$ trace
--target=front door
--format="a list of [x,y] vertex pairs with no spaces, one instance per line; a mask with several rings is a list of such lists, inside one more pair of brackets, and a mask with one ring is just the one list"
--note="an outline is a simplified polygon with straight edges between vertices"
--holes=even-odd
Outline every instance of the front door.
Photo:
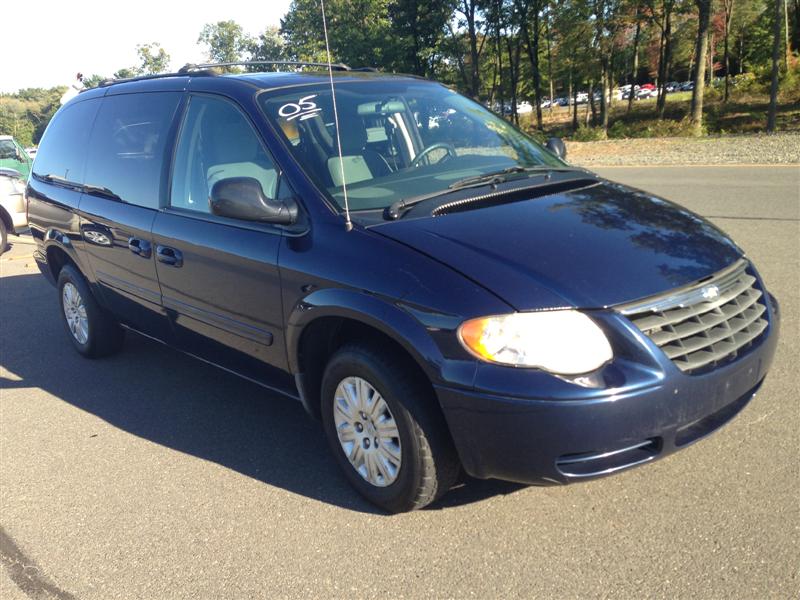
[[267,198],[277,198],[279,183],[277,170],[246,116],[231,102],[217,96],[195,95],[190,97],[176,148],[168,207],[157,215],[153,227],[153,250],[164,306],[174,326],[177,344],[186,351],[247,376],[275,384],[282,389],[289,386],[288,377],[282,371],[286,366],[279,273],[277,265],[282,229],[269,225],[211,215],[208,197],[215,182],[232,177],[250,177],[258,180]]

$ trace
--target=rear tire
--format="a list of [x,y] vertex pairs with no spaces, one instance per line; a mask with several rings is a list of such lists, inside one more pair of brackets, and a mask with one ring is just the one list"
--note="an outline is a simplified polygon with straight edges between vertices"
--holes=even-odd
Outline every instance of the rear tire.
[[121,349],[124,339],[124,332],[115,319],[99,306],[83,276],[72,265],[68,264],[63,266],[59,273],[57,288],[58,286],[62,321],[66,328],[68,337],[78,352],[87,358],[98,358],[114,354]]
[[0,256],[6,251],[7,247],[7,229],[5,223],[0,216]]
[[337,351],[327,364],[322,383],[322,422],[328,442],[347,479],[368,501],[390,512],[396,513],[419,509],[438,499],[452,487],[460,471],[460,464],[433,391],[408,365],[404,357],[376,350],[371,345],[347,345]]

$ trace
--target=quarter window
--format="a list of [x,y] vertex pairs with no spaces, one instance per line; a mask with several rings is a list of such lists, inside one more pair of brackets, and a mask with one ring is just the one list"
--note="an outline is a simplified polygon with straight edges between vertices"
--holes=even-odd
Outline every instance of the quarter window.
[[278,174],[275,165],[263,148],[255,131],[241,112],[228,101],[206,96],[195,96],[191,98],[181,130],[174,163],[170,199],[171,206],[210,214],[209,197],[213,185],[220,180],[233,177],[251,177],[259,182],[265,197],[272,199],[277,197]]
[[125,202],[149,208],[158,208],[160,204],[160,194],[166,146],[172,122],[181,97],[176,91],[108,96],[104,99],[96,120],[91,139],[85,179],[86,185],[105,189]]
[[34,175],[41,177],[49,176],[77,184],[83,184],[83,171],[86,158],[87,145],[100,101],[100,99],[90,99],[65,106],[59,110],[47,128],[39,148],[33,170]]

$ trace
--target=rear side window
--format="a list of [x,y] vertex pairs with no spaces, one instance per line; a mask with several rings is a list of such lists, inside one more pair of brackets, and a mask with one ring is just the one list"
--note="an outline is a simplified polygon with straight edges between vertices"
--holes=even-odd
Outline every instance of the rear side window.
[[33,169],[34,174],[41,177],[48,176],[63,179],[71,183],[82,184],[87,145],[99,104],[101,99],[97,98],[69,105],[59,110],[47,128],[39,147]]
[[164,171],[164,156],[172,122],[182,94],[174,91],[154,93],[130,94],[105,97],[98,114],[91,138],[85,178],[85,185],[102,188],[119,197],[125,202],[149,208],[158,208],[162,178]]
[[175,207],[208,213],[210,209],[208,200],[213,184],[223,179],[238,177],[249,177],[258,180],[265,196],[270,199],[276,199],[278,178],[276,167],[263,148],[256,133],[246,118],[236,107],[226,100],[205,96],[196,96],[191,98],[178,142],[173,171],[170,204]]

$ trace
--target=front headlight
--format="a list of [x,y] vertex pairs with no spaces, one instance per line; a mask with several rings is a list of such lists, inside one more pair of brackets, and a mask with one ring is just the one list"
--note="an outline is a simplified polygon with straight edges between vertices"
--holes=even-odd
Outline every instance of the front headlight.
[[539,368],[555,374],[576,375],[593,371],[612,359],[613,351],[603,331],[586,315],[574,310],[557,310],[544,312],[521,313],[472,319],[463,323],[458,330],[459,339],[466,349],[482,360],[510,366]]

